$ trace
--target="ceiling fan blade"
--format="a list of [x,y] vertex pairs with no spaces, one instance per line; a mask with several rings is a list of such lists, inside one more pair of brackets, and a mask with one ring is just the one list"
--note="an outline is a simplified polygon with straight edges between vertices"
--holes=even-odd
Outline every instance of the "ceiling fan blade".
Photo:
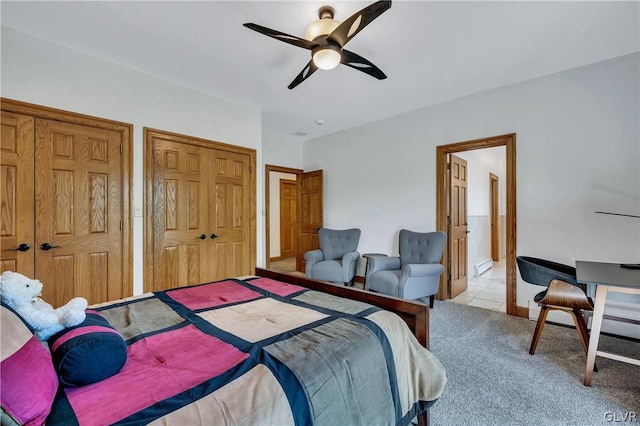
[[317,46],[317,43],[312,42],[302,38],[287,34],[252,23],[245,23],[244,26],[260,33],[279,40],[296,46],[310,50]]
[[288,87],[291,90],[304,81],[314,73],[318,68],[313,62],[313,60],[311,60],[296,77]]
[[342,54],[341,63],[345,65],[363,72],[379,80],[386,79],[387,77],[382,70],[366,59],[350,51],[343,49]]
[[331,39],[336,42],[342,47],[347,43],[358,33],[380,15],[391,7],[391,1],[378,1],[368,6],[367,6],[344,21],[337,27],[334,30],[327,38]]

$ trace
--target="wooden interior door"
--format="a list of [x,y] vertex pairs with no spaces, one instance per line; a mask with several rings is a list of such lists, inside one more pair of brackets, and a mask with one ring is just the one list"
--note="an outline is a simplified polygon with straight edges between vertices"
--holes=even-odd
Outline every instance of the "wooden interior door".
[[148,290],[155,291],[205,282],[210,278],[208,244],[209,237],[208,216],[208,151],[204,148],[158,138],[154,140],[153,152],[154,164],[153,194],[154,206],[153,234],[154,238],[153,257],[155,273],[153,282]]
[[304,253],[311,250],[319,248],[318,237],[318,231],[323,225],[323,170],[316,170],[318,171],[306,172],[298,175],[298,192],[299,196],[298,227],[298,238],[296,262],[296,269],[301,272],[305,271],[306,263],[304,259]]
[[56,121],[36,118],[35,125],[35,209],[36,277],[44,282],[43,298],[52,305],[59,306],[76,296],[86,297],[91,304],[122,297],[122,248],[123,244],[122,201],[121,138],[118,132]]
[[250,159],[248,155],[215,149],[209,149],[209,206],[208,235],[212,246],[211,264],[212,270],[209,281],[252,274],[250,254],[251,229],[250,222],[251,218],[250,187]]
[[452,299],[467,289],[467,278],[468,274],[467,259],[468,248],[467,229],[467,161],[461,158],[451,154],[450,159],[449,179],[450,197],[450,209],[449,242],[450,264],[450,296]]
[[297,231],[297,185],[295,181],[290,180],[280,179],[280,186],[280,257],[284,259],[291,258],[296,256]]
[[499,177],[490,172],[490,221],[491,243],[491,259],[496,262],[500,260],[500,227],[499,204]]
[[15,271],[32,278],[35,276],[35,269],[34,246],[35,242],[34,227],[34,145],[35,130],[34,117],[2,111],[2,117],[0,139],[0,273],[7,270]]

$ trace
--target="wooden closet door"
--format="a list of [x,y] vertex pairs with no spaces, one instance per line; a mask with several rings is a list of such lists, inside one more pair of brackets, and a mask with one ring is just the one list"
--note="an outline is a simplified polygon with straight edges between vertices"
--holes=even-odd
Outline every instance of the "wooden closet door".
[[[0,141],[0,272],[8,270],[18,272],[29,277],[35,277],[34,246],[34,133],[34,117],[26,116],[2,111],[2,119]],[[29,244],[29,248],[25,250],[25,244]],[[16,250],[20,246],[21,250]]]
[[153,158],[154,175],[153,180],[153,206],[154,264],[149,266],[154,268],[154,283],[147,283],[147,288],[156,291],[210,281],[209,237],[210,231],[208,224],[208,149],[196,146],[154,137]]
[[213,280],[252,274],[251,267],[251,235],[250,170],[250,159],[247,155],[215,149],[211,149],[209,155],[209,236],[212,242],[212,259],[211,266],[216,269],[211,274]]
[[122,297],[122,203],[121,138],[118,132],[56,121],[36,118],[35,161],[35,225],[36,277],[44,283],[43,298],[54,306],[60,306],[73,297],[80,296],[87,298],[90,304]]

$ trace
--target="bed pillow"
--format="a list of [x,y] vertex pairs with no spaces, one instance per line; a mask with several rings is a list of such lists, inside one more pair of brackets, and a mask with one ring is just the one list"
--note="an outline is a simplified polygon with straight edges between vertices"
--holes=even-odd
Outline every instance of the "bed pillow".
[[86,310],[86,320],[76,326],[65,329],[51,337],[48,341],[51,349],[54,367],[58,374],[59,381],[62,386],[82,386],[98,382],[114,375],[123,367],[127,358],[127,347],[123,338],[98,311]]
[[0,342],[0,404],[3,412],[7,414],[19,424],[42,424],[49,413],[58,388],[58,382],[52,362],[51,355],[42,342],[35,337],[33,329],[13,310],[3,303],[1,307],[0,322],[2,326]]

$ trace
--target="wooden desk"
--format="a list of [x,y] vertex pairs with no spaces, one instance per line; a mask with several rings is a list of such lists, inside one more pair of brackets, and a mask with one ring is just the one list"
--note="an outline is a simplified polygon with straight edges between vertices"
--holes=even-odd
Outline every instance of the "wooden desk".
[[587,356],[587,361],[584,382],[585,387],[591,385],[596,355],[640,366],[640,360],[597,350],[601,329],[605,304],[608,292],[635,294],[640,294],[640,269],[626,269],[615,263],[576,261],[576,274],[578,282],[597,285],[592,323]]

